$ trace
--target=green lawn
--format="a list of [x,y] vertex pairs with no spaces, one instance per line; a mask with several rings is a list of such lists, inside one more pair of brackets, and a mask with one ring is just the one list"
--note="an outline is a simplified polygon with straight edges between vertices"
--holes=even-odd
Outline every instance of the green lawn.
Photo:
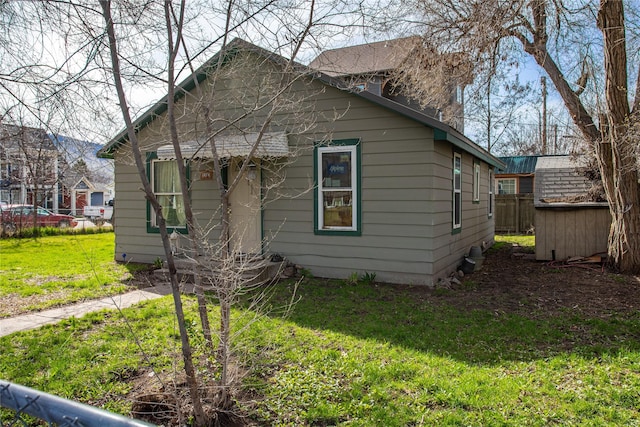
[[[116,294],[127,289],[123,282],[130,276],[128,267],[114,263],[114,233],[105,233],[84,235],[76,234],[23,239],[0,239],[0,299],[10,296],[13,304],[28,304],[23,308],[31,310],[46,308],[52,306],[65,304],[84,299]],[[0,317],[6,317],[8,313],[0,308]]]
[[[405,287],[308,279],[297,288],[298,303],[286,317],[274,311],[247,328],[242,328],[254,313],[238,307],[233,313],[237,330],[243,329],[236,342],[236,354],[244,366],[251,367],[243,381],[243,407],[259,425],[290,426],[403,426],[434,425],[471,426],[626,425],[640,425],[640,313],[610,313],[598,318],[583,317],[571,310],[547,319],[486,310],[464,310],[448,303],[455,292],[461,297],[472,290],[462,287],[448,291],[447,298]],[[133,379],[142,374],[142,382],[154,382],[149,368],[170,373],[179,366],[179,340],[169,297],[124,310],[128,323],[116,312],[100,313],[0,339],[0,377],[12,381],[128,414],[132,403]],[[202,343],[193,299],[187,298],[187,320],[197,352]],[[293,286],[289,283],[278,284],[270,304],[279,308],[291,299]]]

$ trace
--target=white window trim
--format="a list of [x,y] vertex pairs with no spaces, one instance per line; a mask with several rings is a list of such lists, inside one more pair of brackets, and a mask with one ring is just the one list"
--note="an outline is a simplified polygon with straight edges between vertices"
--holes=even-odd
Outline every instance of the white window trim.
[[489,182],[488,188],[489,190],[488,197],[489,197],[488,202],[488,216],[489,218],[493,217],[494,203],[494,189],[493,191],[494,185],[493,187],[494,177],[493,171],[490,167],[488,173]]
[[474,167],[473,188],[473,201],[475,202],[479,202],[480,200],[480,164],[475,162],[474,163]]
[[[317,147],[317,160],[316,169],[318,172],[318,180],[317,189],[318,193],[317,200],[317,218],[318,230],[323,231],[357,231],[358,221],[357,214],[358,216],[357,172],[358,168],[357,145],[337,145],[333,146],[323,146]],[[325,189],[322,177],[322,164],[323,154],[333,152],[350,152],[351,156],[351,187],[328,187]],[[333,192],[336,191],[352,191],[352,227],[324,226],[324,207],[323,205],[325,192]]]
[[[517,187],[517,183],[516,178],[500,178],[496,181],[497,191],[498,189],[498,194],[517,194],[518,190]],[[502,181],[512,181],[513,183],[514,193],[500,193],[500,182]]]
[[[454,153],[452,173],[453,182],[452,183],[452,192],[453,202],[452,217],[453,229],[460,229],[462,220],[462,156],[458,153]],[[456,187],[456,161],[459,160],[460,167],[457,173],[459,174],[459,185],[460,186]],[[456,210],[460,211],[459,212],[459,221],[460,222],[456,223]],[[459,201],[459,205],[456,204],[456,194],[460,194]]]

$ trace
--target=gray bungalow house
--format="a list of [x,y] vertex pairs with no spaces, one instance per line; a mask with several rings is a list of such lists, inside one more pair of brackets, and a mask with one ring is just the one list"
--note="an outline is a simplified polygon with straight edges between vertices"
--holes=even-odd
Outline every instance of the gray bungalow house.
[[[341,81],[296,63],[294,74],[284,77],[286,59],[241,40],[235,40],[200,68],[197,75],[202,96],[195,96],[198,89],[192,78],[182,82],[176,100],[179,128],[185,142],[181,146],[189,168],[191,199],[198,224],[212,224],[211,240],[216,238],[215,225],[220,218],[219,199],[209,154],[201,142],[213,136],[215,146],[226,160],[224,174],[228,183],[233,180],[242,161],[251,161],[232,198],[230,211],[234,247],[250,253],[278,254],[322,277],[345,278],[354,272],[376,273],[377,280],[394,283],[432,284],[458,267],[471,246],[493,243],[494,235],[492,170],[505,165],[453,128],[418,111],[370,92],[348,90]],[[131,160],[131,148],[124,130],[105,145],[98,155],[115,159],[115,186],[118,197],[115,259],[151,263],[164,256],[154,216],[141,192],[137,171]],[[184,218],[175,181],[175,159],[165,122],[167,103],[166,97],[135,121],[141,146],[146,156],[147,173],[168,214],[168,220],[173,229],[184,233]],[[277,104],[278,110],[265,122],[265,110],[273,111],[275,103],[267,101],[270,87],[285,78],[291,82]],[[212,121],[216,134],[212,136],[200,117],[198,106],[210,100],[216,119]],[[249,160],[247,144],[257,140],[262,129],[264,138]]]

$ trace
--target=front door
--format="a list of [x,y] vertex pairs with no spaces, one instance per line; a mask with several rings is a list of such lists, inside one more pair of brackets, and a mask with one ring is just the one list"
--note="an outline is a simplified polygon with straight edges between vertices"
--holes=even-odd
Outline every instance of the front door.
[[[262,250],[261,240],[262,236],[261,205],[261,189],[260,184],[261,180],[259,163],[253,160],[251,164],[245,171],[244,175],[230,195],[230,215],[231,247],[234,252],[246,254],[260,254]],[[228,183],[232,184],[238,174],[242,164],[242,160],[234,159],[229,166]]]

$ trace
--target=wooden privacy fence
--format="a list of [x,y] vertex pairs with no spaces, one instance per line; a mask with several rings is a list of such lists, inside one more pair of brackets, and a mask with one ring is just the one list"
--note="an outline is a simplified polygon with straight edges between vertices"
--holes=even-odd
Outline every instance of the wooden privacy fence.
[[533,201],[534,198],[532,194],[501,194],[495,196],[495,231],[498,233],[533,233],[535,230],[535,213]]

